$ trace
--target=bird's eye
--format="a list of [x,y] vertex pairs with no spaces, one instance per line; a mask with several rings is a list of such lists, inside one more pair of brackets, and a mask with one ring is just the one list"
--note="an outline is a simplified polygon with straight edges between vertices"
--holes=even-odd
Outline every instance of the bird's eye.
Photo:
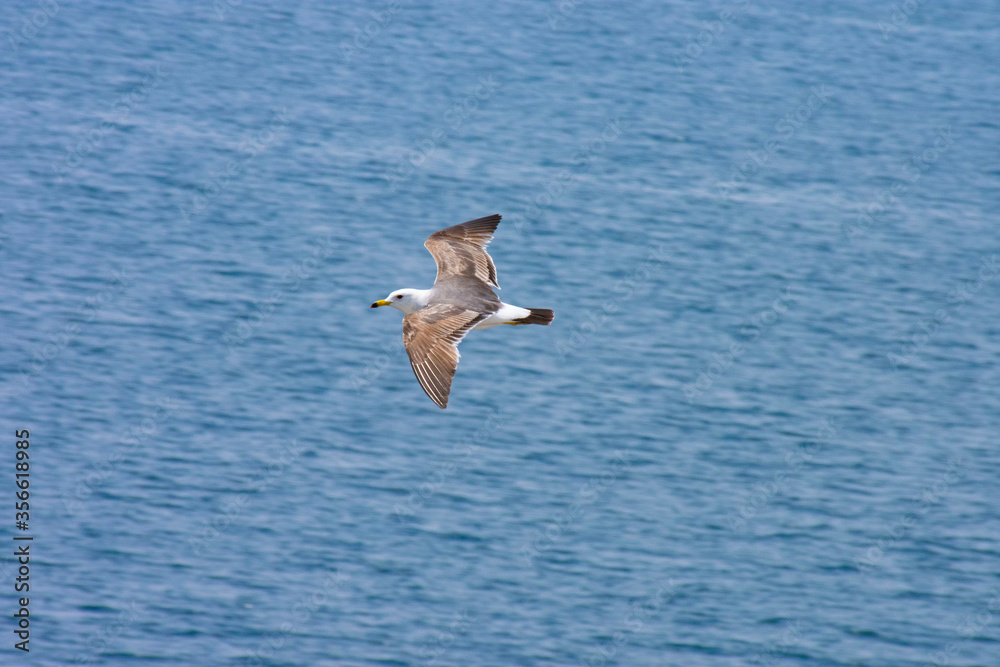
[[404,296],[402,295],[397,295],[396,298],[398,299],[400,299]]

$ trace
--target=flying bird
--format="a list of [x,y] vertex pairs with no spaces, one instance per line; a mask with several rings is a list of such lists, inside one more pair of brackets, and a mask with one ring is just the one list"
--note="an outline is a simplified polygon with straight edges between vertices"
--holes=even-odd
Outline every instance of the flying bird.
[[432,289],[400,289],[371,304],[371,308],[391,306],[403,312],[403,341],[416,377],[424,391],[442,409],[447,407],[451,385],[460,356],[457,346],[470,330],[490,328],[499,325],[550,324],[555,316],[552,310],[517,307],[500,301],[492,289],[499,288],[495,266],[486,249],[501,219],[501,215],[492,215],[449,227],[433,233],[424,244],[436,261],[437,275]]

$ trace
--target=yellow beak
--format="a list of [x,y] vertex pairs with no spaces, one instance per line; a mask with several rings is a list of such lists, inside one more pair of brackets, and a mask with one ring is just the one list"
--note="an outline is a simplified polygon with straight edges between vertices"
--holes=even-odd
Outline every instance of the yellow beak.
[[379,300],[371,304],[371,308],[376,308],[378,307],[390,305],[390,302],[385,300]]

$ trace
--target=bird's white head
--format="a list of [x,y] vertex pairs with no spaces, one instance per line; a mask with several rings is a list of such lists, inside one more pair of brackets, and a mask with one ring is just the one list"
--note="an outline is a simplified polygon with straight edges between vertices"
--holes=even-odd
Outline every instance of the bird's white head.
[[375,308],[383,306],[390,306],[406,314],[410,314],[426,305],[425,294],[427,290],[405,289],[400,289],[393,292],[386,298],[375,302],[371,304],[371,308]]

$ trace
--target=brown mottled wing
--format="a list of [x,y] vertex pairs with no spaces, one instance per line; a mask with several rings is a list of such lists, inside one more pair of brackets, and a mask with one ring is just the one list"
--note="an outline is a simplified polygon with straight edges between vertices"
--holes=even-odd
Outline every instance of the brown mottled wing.
[[427,394],[441,409],[446,408],[452,382],[460,355],[456,347],[469,330],[488,315],[452,305],[434,305],[407,315],[403,318],[403,341],[416,377]]
[[435,259],[438,269],[436,282],[446,275],[461,275],[475,278],[489,286],[498,287],[496,270],[493,262],[486,249],[501,219],[500,215],[497,214],[470,221],[437,231],[428,238],[425,245]]

